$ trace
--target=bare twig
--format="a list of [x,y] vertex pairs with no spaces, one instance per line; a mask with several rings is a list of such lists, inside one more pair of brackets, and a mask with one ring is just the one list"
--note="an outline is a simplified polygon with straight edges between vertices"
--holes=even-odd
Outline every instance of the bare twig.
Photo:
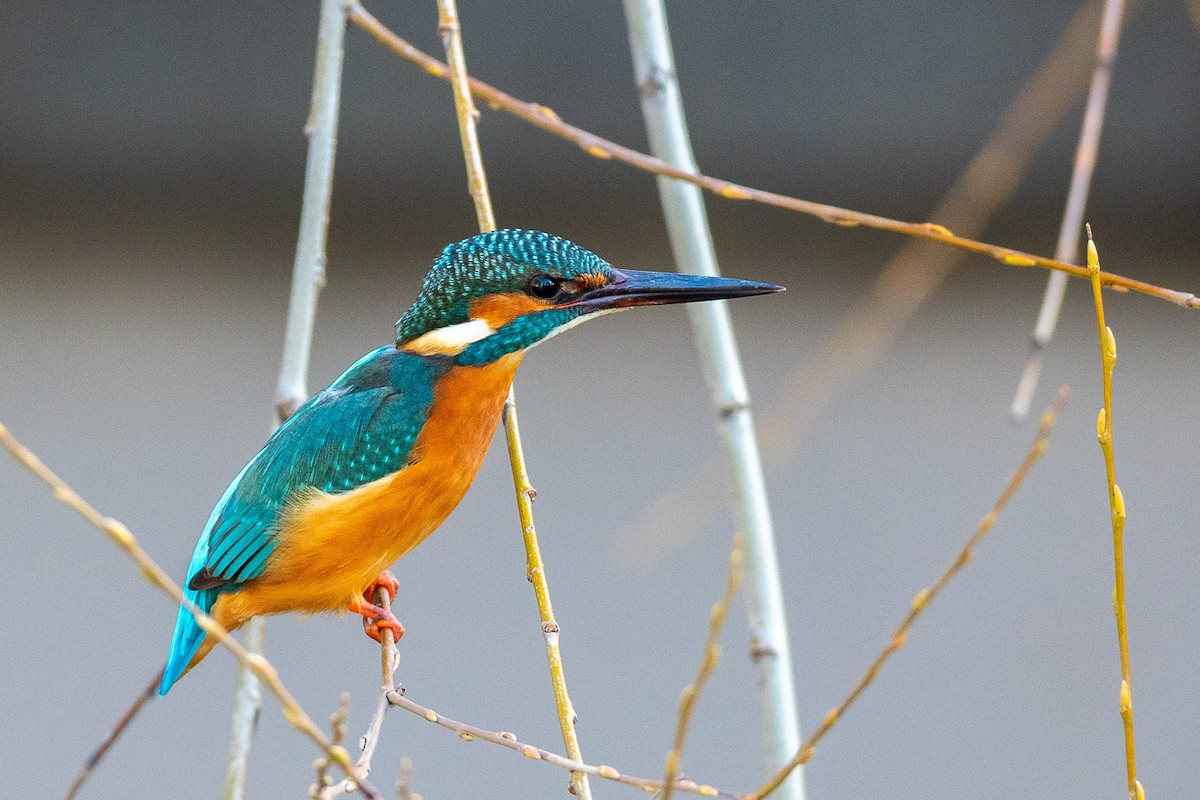
[[[801,741],[793,668],[775,538],[749,393],[726,302],[692,304],[687,310],[714,406],[732,491],[735,526],[746,534],[746,609],[750,627],[749,648],[759,703],[765,765],[771,770],[785,763]],[[673,167],[694,173],[699,172],[691,147],[663,0],[625,0],[624,6],[637,84],[652,153]],[[701,189],[693,184],[662,176],[656,181],[678,271],[714,275],[720,274]],[[796,773],[786,788],[787,800],[803,800],[803,776]]]
[[[959,263],[963,252],[911,240],[883,267],[870,286],[841,319],[833,333],[802,366],[785,379],[781,402],[760,417],[764,460],[768,469],[778,468],[802,446],[805,437],[846,386],[867,372]],[[933,215],[970,234],[983,230],[996,212],[1008,202],[1036,153],[1086,85],[1100,6],[1095,2],[1082,6],[1040,67],[1007,107],[990,137],[938,204]],[[618,535],[617,548],[627,560],[647,562],[680,547],[700,532],[720,510],[719,495],[710,488],[723,479],[723,463],[716,457],[707,460],[677,485],[659,495],[647,511]]]
[[839,705],[829,711],[821,723],[803,743],[791,761],[762,785],[746,800],[761,800],[780,786],[792,769],[807,762],[813,754],[813,749],[870,685],[874,680],[885,662],[905,644],[910,630],[929,604],[971,560],[975,550],[994,525],[1009,502],[1023,484],[1034,465],[1045,452],[1049,436],[1059,414],[1070,396],[1067,388],[1062,386],[1053,405],[1044,412],[1040,425],[1030,449],[989,511],[952,561],[933,584],[917,593],[907,614],[864,674]]
[[[371,761],[380,738],[383,720],[388,706],[385,695],[396,688],[394,674],[399,662],[399,655],[395,645],[393,630],[389,628],[381,630],[381,652],[380,656],[381,678],[381,694],[374,713],[366,731],[360,739],[361,755],[355,765],[363,777],[369,776],[371,769]],[[385,589],[381,587],[376,590],[375,604],[389,614],[391,610],[390,597]]]
[[[519,741],[514,733],[506,731],[492,731],[448,718],[407,698],[400,689],[388,693],[387,698],[391,704],[421,717],[427,721],[454,732],[464,741],[482,740],[498,745],[532,760],[546,763],[571,772],[594,776],[619,783],[640,788],[648,792],[656,792],[665,788],[662,781],[623,774],[611,766],[601,765],[592,765]],[[690,780],[678,780],[673,785],[674,791],[709,797],[724,797],[733,800],[743,800],[741,795],[700,784]]]
[[[1096,50],[1096,58],[1076,152],[1071,180],[1055,252],[1055,259],[1073,263],[1078,256],[1077,248],[1082,229],[1084,212],[1096,162],[1105,113],[1113,63],[1116,57],[1125,5],[1124,0],[1106,0]],[[1019,421],[1027,416],[1041,371],[1043,351],[1053,336],[1066,292],[1067,276],[1060,272],[1052,272],[1049,276],[1041,308],[1038,315],[1026,365],[1020,378],[1010,410],[1012,418]]]
[[[239,665],[231,711],[231,726],[223,796],[223,800],[240,800],[244,798],[251,746],[262,702],[262,694],[260,682],[255,672],[243,665]],[[249,653],[262,654],[264,650],[266,620],[262,617],[254,617],[247,622],[242,639],[243,645]]]
[[1099,261],[1090,226],[1087,226],[1087,262],[1092,275],[1093,295],[1098,328],[1101,358],[1103,405],[1097,420],[1097,435],[1104,457],[1111,517],[1115,577],[1113,591],[1113,611],[1116,621],[1122,680],[1119,694],[1120,710],[1123,726],[1128,788],[1130,800],[1143,800],[1144,791],[1137,778],[1129,648],[1127,631],[1123,537],[1126,518],[1125,504],[1122,492],[1116,482],[1113,443],[1112,377],[1117,355],[1115,340],[1112,330],[1106,325],[1102,294],[1099,281]]
[[[395,646],[394,633],[389,627],[381,630],[381,689],[380,696],[366,731],[359,739],[361,754],[355,765],[359,775],[363,778],[369,777],[372,767],[371,762],[380,738],[384,717],[389,706],[387,698],[388,693],[396,689],[394,674],[399,662],[399,655]],[[354,781],[348,778],[340,784],[328,786],[321,793],[321,800],[328,800],[355,791]],[[374,604],[390,614],[391,608],[390,597],[386,589],[378,587],[374,597]]]
[[[338,709],[330,716],[331,734],[331,741],[338,746],[342,746],[345,740],[347,729],[346,725],[349,709],[350,696],[348,692],[343,692],[340,697]],[[322,757],[314,761],[315,781],[309,791],[310,800],[321,800],[326,796],[326,792],[333,786],[333,780],[328,774],[328,770],[331,764],[328,758]],[[343,784],[351,783],[348,779]]]
[[160,669],[124,713],[112,729],[97,746],[85,761],[65,796],[65,800],[74,800],[99,763],[146,704],[155,697],[164,671]]
[[396,784],[396,790],[400,800],[423,800],[422,796],[414,791],[412,787],[413,781],[412,775],[413,771],[413,763],[410,758],[405,757],[401,759],[399,775]]
[[[987,256],[1012,266],[1042,268],[1062,271],[1077,277],[1088,278],[1088,271],[1084,267],[956,235],[941,224],[905,222],[770,192],[676,168],[660,160],[610,141],[562,121],[553,110],[541,105],[520,100],[472,77],[469,81],[471,92],[492,107],[506,111],[548,132],[573,142],[593,157],[617,160],[644,171],[686,181],[727,199],[752,201],[797,212],[845,227],[864,226],[940,243]],[[449,79],[449,71],[445,64],[421,51],[391,31],[365,9],[358,0],[346,0],[351,20],[393,51],[436,77]],[[1193,293],[1170,289],[1120,275],[1101,273],[1102,284],[1121,290],[1133,290],[1188,308],[1200,308],[1200,299]]]
[[56,499],[73,509],[89,523],[106,535],[134,562],[149,583],[188,609],[202,629],[232,653],[239,662],[251,670],[281,703],[285,719],[297,730],[307,737],[334,763],[358,783],[360,793],[371,800],[379,800],[380,796],[374,788],[360,780],[347,752],[328,738],[312,720],[281,681],[276,670],[264,656],[249,652],[213,618],[185,600],[179,587],[167,574],[142,548],[130,530],[118,520],[100,514],[42,462],[36,455],[13,437],[4,425],[0,423],[0,443],[14,459],[51,488]]
[[[511,386],[502,412],[527,563],[527,573],[534,586],[543,637],[545,641],[557,714],[567,755],[574,761],[583,761],[575,729],[576,715],[568,693],[559,640],[560,628],[554,614],[533,518],[532,503],[536,493],[530,482],[520,437],[514,390]],[[477,113],[472,100],[455,0],[438,0],[439,28],[450,65],[445,72],[453,87],[456,111],[468,179],[468,187],[474,203],[481,231],[486,232],[497,228],[488,190],[476,128]],[[570,789],[581,800],[591,800],[590,789],[586,775],[581,772],[572,772]]]
[[[341,89],[346,16],[342,0],[322,0],[321,5],[310,112],[304,131],[309,138],[302,206],[282,356],[275,397],[278,424],[287,419],[308,398],[307,381],[318,295],[325,281],[326,245],[331,201]],[[250,747],[262,695],[254,672],[243,667],[239,672],[232,713],[229,754],[223,800],[243,800]],[[265,636],[265,620],[260,617],[248,621],[244,640],[250,652],[261,653]]]
[[310,114],[304,130],[309,140],[301,214],[285,334],[284,350],[276,392],[276,400],[280,420],[286,419],[308,398],[307,379],[318,295],[325,282],[326,246],[331,203],[340,101],[346,16],[342,0],[322,0]]
[[725,588],[721,598],[711,609],[709,630],[696,678],[681,692],[674,740],[665,760],[663,787],[660,800],[670,800],[678,777],[683,748],[696,703],[700,696],[708,679],[718,664],[720,657],[719,639],[723,626],[740,584],[745,550],[745,537],[739,533],[734,539],[730,554],[728,573]]

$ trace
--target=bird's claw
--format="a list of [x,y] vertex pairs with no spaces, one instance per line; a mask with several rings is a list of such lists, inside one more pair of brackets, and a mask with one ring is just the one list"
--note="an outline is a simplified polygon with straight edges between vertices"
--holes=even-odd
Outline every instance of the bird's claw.
[[374,640],[382,644],[382,630],[391,630],[393,634],[393,642],[398,642],[404,635],[405,631],[403,626],[396,617],[389,612],[381,610],[379,616],[363,616],[362,621],[365,633]]
[[366,634],[377,642],[381,642],[382,630],[387,629],[393,631],[394,641],[398,641],[405,633],[403,626],[392,613],[362,598],[355,598],[347,605],[346,609],[362,616],[363,627]]
[[381,588],[388,592],[389,602],[395,600],[399,587],[399,581],[389,572],[384,570],[364,591],[363,596],[369,603],[374,603],[377,591]]

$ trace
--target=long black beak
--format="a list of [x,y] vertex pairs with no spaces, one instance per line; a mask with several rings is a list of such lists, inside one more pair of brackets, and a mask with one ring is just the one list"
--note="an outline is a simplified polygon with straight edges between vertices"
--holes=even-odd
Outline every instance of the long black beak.
[[585,307],[589,311],[610,310],[635,306],[682,303],[743,297],[784,291],[784,286],[730,278],[633,270],[615,270],[617,278],[604,286],[584,292],[572,305]]

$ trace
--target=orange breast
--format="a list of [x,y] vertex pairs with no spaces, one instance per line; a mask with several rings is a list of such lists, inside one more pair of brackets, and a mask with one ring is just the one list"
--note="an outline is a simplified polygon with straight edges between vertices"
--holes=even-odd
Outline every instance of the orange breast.
[[409,467],[343,494],[328,494],[314,490],[298,500],[281,525],[279,544],[265,573],[236,592],[220,597],[220,617],[236,626],[255,615],[285,611],[315,612],[341,609],[389,566],[431,534],[459,503],[475,476],[493,436],[521,354],[512,354],[484,367],[455,367],[438,382],[430,415],[414,445]]

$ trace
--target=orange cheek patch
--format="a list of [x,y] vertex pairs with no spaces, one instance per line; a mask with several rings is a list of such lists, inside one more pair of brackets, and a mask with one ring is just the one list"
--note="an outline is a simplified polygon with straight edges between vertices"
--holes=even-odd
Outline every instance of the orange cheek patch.
[[496,331],[521,316],[549,308],[553,305],[521,293],[501,293],[486,296],[473,300],[468,307],[468,316],[473,319],[482,319]]

